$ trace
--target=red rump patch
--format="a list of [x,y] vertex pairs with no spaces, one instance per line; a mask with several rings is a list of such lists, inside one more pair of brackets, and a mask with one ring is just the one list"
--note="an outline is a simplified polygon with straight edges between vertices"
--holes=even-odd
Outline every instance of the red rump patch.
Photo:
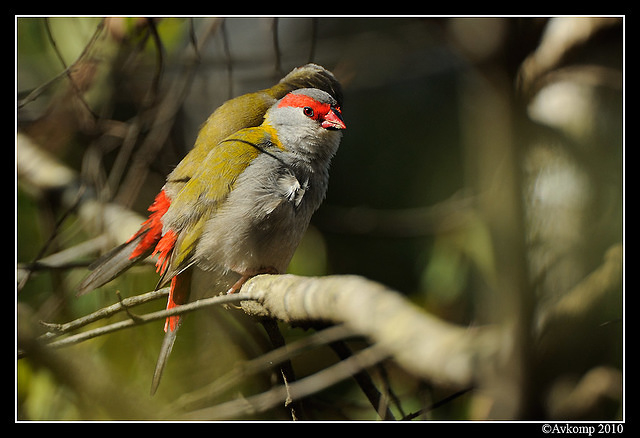
[[[187,302],[188,297],[191,285],[191,270],[188,270],[172,278],[170,292],[167,305],[167,310],[178,306]],[[165,331],[169,330],[174,331],[176,330],[180,321],[180,315],[174,315],[166,318],[164,329]]]
[[[174,299],[174,294],[178,281],[179,276],[177,276],[172,278],[171,283],[170,293],[167,304],[166,309],[168,310],[178,306]],[[165,321],[164,331],[167,332],[168,330],[175,331],[178,325],[180,319],[180,315],[176,315],[167,317]]]
[[[156,197],[153,203],[149,208],[150,214],[148,219],[143,223],[139,231],[128,240],[130,241],[144,233],[143,237],[131,254],[128,258],[133,259],[153,249],[151,256],[158,254],[158,259],[156,263],[156,271],[163,275],[169,264],[169,257],[175,244],[177,237],[176,231],[170,230],[163,235],[162,234],[163,225],[162,218],[170,206],[170,200],[163,189]],[[170,292],[167,305],[168,310],[186,302],[190,288],[190,270],[172,278]],[[181,316],[177,315],[166,318],[165,331],[169,330],[173,331],[177,329],[178,324]]]
[[152,254],[152,256],[159,252],[158,259],[156,263],[156,272],[163,274],[167,267],[169,260],[169,256],[174,246],[177,236],[173,230],[168,230],[162,237],[157,244]]
[[158,243],[162,236],[162,217],[166,212],[170,205],[170,201],[163,189],[156,197],[153,204],[148,209],[151,213],[149,217],[142,225],[139,231],[128,240],[130,241],[139,236],[140,234],[145,233],[140,242],[132,252],[129,258],[133,259],[141,255],[150,250]]

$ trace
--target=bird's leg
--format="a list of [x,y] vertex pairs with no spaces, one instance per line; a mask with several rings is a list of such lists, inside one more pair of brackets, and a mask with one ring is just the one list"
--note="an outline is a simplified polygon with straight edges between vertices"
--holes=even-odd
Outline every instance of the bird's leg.
[[262,274],[279,274],[278,270],[272,267],[267,267],[254,272],[241,274],[241,276],[231,287],[226,293],[229,294],[237,293],[248,280],[253,277]]

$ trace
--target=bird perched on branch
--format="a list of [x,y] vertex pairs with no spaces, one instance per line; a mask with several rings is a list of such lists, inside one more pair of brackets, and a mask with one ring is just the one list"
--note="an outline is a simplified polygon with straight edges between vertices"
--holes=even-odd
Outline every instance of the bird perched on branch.
[[[149,208],[150,216],[129,240],[104,255],[91,266],[92,272],[79,284],[79,295],[105,284],[144,258],[157,255],[158,287],[171,283],[167,308],[172,308],[212,291],[234,293],[251,277],[263,273],[284,273],[314,213],[324,198],[327,189],[329,164],[338,148],[345,125],[340,110],[342,94],[340,85],[331,73],[320,66],[309,64],[293,71],[271,88],[237,97],[221,105],[203,125],[193,148],[168,176],[165,184]],[[155,392],[183,318],[178,315],[168,317],[165,324],[165,336],[154,374],[151,392]]]

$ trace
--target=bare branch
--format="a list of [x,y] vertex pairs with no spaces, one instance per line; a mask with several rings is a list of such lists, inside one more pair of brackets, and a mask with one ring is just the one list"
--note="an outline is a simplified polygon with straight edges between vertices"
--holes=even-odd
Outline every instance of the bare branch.
[[[51,347],[57,348],[69,346],[90,339],[137,325],[163,319],[169,316],[188,313],[196,310],[215,305],[226,304],[239,301],[248,298],[242,294],[230,295],[218,296],[206,299],[200,300],[170,309],[139,315],[134,319],[128,319],[95,329],[74,335],[68,337],[48,344]],[[119,311],[125,311],[126,307],[119,303],[111,307]],[[167,295],[168,288],[156,292]],[[100,318],[107,316],[107,312],[97,311],[101,314]]]
[[[550,19],[546,27],[539,47],[526,58],[520,67],[518,82],[520,88],[527,96],[532,96],[539,88],[547,75],[555,75],[560,69],[562,60],[569,54],[571,50],[585,43],[597,33],[603,29],[620,24],[622,18],[616,17],[560,17]],[[614,83],[622,79],[621,76],[612,71],[607,69],[604,76],[613,75],[619,79],[614,79]]]
[[[342,323],[354,333],[365,336],[411,373],[438,383],[460,387],[470,386],[475,381],[475,371],[479,357],[489,355],[497,348],[497,343],[488,341],[489,330],[469,329],[453,325],[422,311],[410,303],[399,294],[377,283],[355,276],[335,276],[319,278],[301,277],[290,275],[264,275],[252,278],[239,294],[219,296],[196,301],[172,309],[148,313],[48,343],[51,348],[60,348],[140,324],[162,319],[171,315],[182,314],[211,306],[239,301],[247,314],[259,317],[271,317],[295,325],[307,325],[315,323]],[[166,294],[166,289],[139,297],[135,300],[131,298],[74,321],[58,326],[49,326],[56,331],[63,333],[124,310],[128,307]],[[44,338],[53,338],[55,334],[47,334]]]
[[109,317],[129,308],[152,301],[161,297],[165,297],[168,293],[168,287],[158,290],[128,298],[123,299],[116,304],[100,309],[90,314],[64,324],[55,324],[44,322],[41,323],[51,330],[40,337],[41,339],[46,340],[65,334],[101,319]]
[[270,316],[293,325],[319,321],[344,324],[353,331],[363,335],[389,353],[402,367],[416,375],[442,384],[465,387],[471,385],[474,379],[477,362],[481,355],[490,355],[497,347],[496,343],[489,342],[491,337],[488,330],[463,328],[443,321],[419,309],[399,294],[378,283],[356,276],[332,276],[316,278],[283,275],[254,277],[246,283],[242,293],[253,297],[260,305],[253,302],[242,302],[244,311],[257,316]]
[[306,337],[265,353],[256,358],[242,362],[211,383],[192,392],[183,395],[171,405],[188,411],[204,405],[210,400],[214,399],[221,394],[237,385],[251,376],[291,359],[313,348],[351,337],[353,333],[340,324],[317,332],[310,336]]
[[277,406],[287,399],[297,400],[313,394],[354,375],[366,368],[375,365],[389,356],[382,347],[375,345],[364,350],[348,358],[309,377],[287,385],[277,386],[266,392],[247,398],[241,398],[204,409],[188,413],[185,418],[192,419],[204,418],[211,419],[220,419],[234,417],[265,411]]
[[600,305],[606,296],[622,285],[623,258],[623,244],[615,244],[606,252],[603,263],[570,291],[565,294],[559,301],[542,315],[538,323],[538,327],[541,332],[540,336],[558,326],[573,321],[581,321],[593,309]]

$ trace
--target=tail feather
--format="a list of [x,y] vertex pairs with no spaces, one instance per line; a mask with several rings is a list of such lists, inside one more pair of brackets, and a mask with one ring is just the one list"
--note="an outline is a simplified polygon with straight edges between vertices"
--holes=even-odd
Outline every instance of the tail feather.
[[[91,273],[78,285],[78,295],[84,294],[105,284],[121,274],[142,259],[157,255],[156,270],[161,276],[159,286],[164,283],[168,271],[172,272],[171,285],[167,306],[167,310],[188,302],[191,285],[192,268],[186,267],[176,275],[169,268],[171,257],[177,236],[173,230],[167,230],[163,235],[163,227],[162,218],[170,205],[170,200],[163,189],[156,197],[155,201],[149,208],[150,214],[148,219],[142,223],[141,228],[126,242],[111,250],[90,265]],[[168,316],[165,323],[165,335],[157,362],[152,381],[151,394],[155,393],[158,387],[166,364],[176,338],[177,332],[182,322],[182,315]]]
[[77,296],[83,295],[97,288],[102,286],[120,275],[142,259],[150,255],[151,251],[140,253],[135,257],[131,257],[132,252],[137,246],[144,236],[144,233],[135,238],[114,248],[92,263],[89,267],[91,271],[82,281],[78,286]]
[[158,359],[156,365],[153,376],[150,394],[154,395],[158,388],[164,369],[169,357],[175,341],[179,327],[179,323],[173,330],[167,330],[165,334]]
[[[154,372],[151,389],[151,396],[155,393],[159,385],[164,369],[169,357],[179,329],[184,317],[180,315],[176,315],[167,317],[164,328],[165,334]],[[172,278],[170,291],[167,305],[167,309],[171,309],[187,302],[188,301],[191,285],[191,277],[192,269],[189,269]]]
[[162,217],[170,206],[170,200],[163,189],[156,197],[153,204],[149,208],[150,214],[148,219],[142,223],[141,228],[126,242],[111,250],[91,264],[89,268],[92,272],[79,284],[77,295],[82,295],[107,283],[124,272],[136,263],[150,255],[154,254],[159,250],[164,253],[163,262],[171,248],[166,245],[162,248],[156,248],[156,244],[162,239]]

